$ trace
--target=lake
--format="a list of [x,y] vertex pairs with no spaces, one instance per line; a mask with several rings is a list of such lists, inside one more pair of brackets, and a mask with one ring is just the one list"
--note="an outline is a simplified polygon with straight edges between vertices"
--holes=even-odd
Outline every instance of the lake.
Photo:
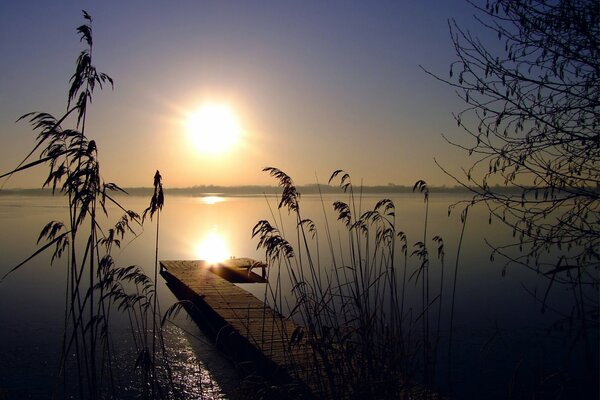
[[[555,284],[547,300],[552,309],[541,312],[541,305],[532,294],[543,295],[548,285],[548,280],[523,267],[510,265],[503,277],[504,259],[489,260],[491,251],[485,239],[497,245],[507,244],[513,240],[511,231],[498,222],[488,225],[488,214],[482,207],[470,211],[462,247],[458,272],[450,382],[446,371],[438,373],[438,388],[443,392],[452,389],[453,398],[524,398],[543,387],[560,372],[568,392],[592,398],[598,394],[598,328],[593,329],[587,349],[581,341],[574,341],[568,327],[557,324],[572,311],[572,289]],[[0,282],[0,393],[8,393],[8,398],[48,399],[56,381],[62,334],[66,274],[63,259],[49,266],[49,255],[41,255]],[[252,228],[259,220],[281,218],[283,231],[293,236],[294,222],[287,219],[287,211],[276,212],[277,200],[269,195],[230,195],[208,194],[200,196],[172,195],[167,194],[161,218],[159,258],[166,260],[211,258],[215,250],[227,256],[249,257],[264,260],[264,250],[256,248],[257,240],[251,238]],[[227,398],[239,382],[235,369],[212,346],[197,327],[180,314],[166,329],[168,351],[175,361],[174,372],[186,398],[197,398],[203,394],[213,398]],[[39,231],[49,220],[64,219],[68,212],[64,199],[44,196],[2,195],[0,199],[0,275],[5,273],[35,251]],[[446,208],[466,195],[456,193],[430,193],[427,240],[439,234],[445,242],[445,264],[444,293],[450,293],[457,247],[461,229],[458,210],[448,217]],[[422,195],[416,194],[364,194],[361,200],[361,210],[367,210],[383,197],[389,197],[395,204],[398,229],[406,232],[410,249],[423,236],[425,208]],[[115,254],[118,265],[136,264],[153,275],[155,228],[149,222],[134,240],[126,241]],[[304,195],[301,201],[303,216],[313,219],[319,230],[325,229],[324,205],[332,233],[342,230],[331,207],[333,200],[344,200],[344,195],[325,194],[322,199],[316,195]],[[118,196],[126,207],[141,213],[148,206],[149,198],[138,196]],[[175,298],[159,277],[159,297],[163,310],[174,302]],[[430,241],[432,287],[439,285],[439,263],[435,259],[435,245]],[[115,337],[127,346],[126,326],[117,326]],[[258,284],[242,286],[259,297],[265,289]],[[109,210],[113,224],[121,214],[114,207]],[[448,333],[448,318],[445,312],[442,332]],[[440,365],[447,365],[449,360],[440,352]],[[592,371],[584,363],[586,355],[592,359]],[[414,269],[418,262],[413,256],[408,262]],[[446,307],[449,303],[446,295],[442,304]],[[325,255],[321,262],[325,265],[329,262]],[[584,376],[594,376],[591,383]],[[134,365],[122,365],[125,370]]]

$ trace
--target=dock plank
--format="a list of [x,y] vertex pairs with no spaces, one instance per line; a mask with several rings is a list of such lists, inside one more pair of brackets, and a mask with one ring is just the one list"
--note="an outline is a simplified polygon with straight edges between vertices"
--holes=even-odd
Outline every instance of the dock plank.
[[[301,372],[315,371],[314,361],[307,343],[302,342],[291,348],[289,339],[298,326],[269,307],[265,303],[223,277],[223,271],[216,271],[203,261],[187,260],[173,261],[161,261],[161,274],[173,291],[179,290],[178,297],[191,301],[197,308],[201,326],[217,340],[222,340],[231,351],[231,355],[238,363],[256,362],[257,368],[269,373],[275,371],[278,380],[290,381]],[[254,261],[246,259],[233,259],[226,268],[243,268]],[[309,378],[301,382],[312,394],[318,396],[318,389]]]

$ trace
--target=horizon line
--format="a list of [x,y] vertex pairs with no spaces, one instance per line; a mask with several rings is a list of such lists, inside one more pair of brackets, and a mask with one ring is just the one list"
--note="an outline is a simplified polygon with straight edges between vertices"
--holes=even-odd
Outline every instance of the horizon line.
[[[206,185],[198,185],[183,187],[163,187],[164,192],[174,194],[196,194],[201,195],[230,194],[261,194],[266,193],[273,194],[281,192],[281,187],[277,185],[262,185],[258,184],[238,185],[222,185],[208,184]],[[390,184],[390,183],[386,185],[368,185],[356,186],[355,188],[361,192],[374,194],[381,193],[413,193],[414,189],[413,185]],[[321,184],[313,183],[311,184],[295,185],[298,190],[301,194],[336,193],[344,193],[343,189],[339,185]],[[32,194],[47,194],[52,193],[52,188],[6,188],[0,189],[0,195]],[[429,190],[433,192],[469,192],[476,188],[470,188],[458,185],[451,186],[445,185],[428,186]],[[127,193],[122,194],[140,195],[152,193],[154,189],[152,186],[132,186],[120,188]],[[513,190],[517,188],[499,186],[497,187],[506,190]],[[56,188],[56,192],[60,193],[60,189]]]

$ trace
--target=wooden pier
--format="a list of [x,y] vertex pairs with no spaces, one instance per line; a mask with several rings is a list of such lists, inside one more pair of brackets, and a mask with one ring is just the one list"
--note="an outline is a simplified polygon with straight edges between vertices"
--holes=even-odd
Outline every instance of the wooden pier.
[[212,266],[203,261],[160,261],[161,273],[170,288],[180,300],[186,300],[186,310],[208,336],[214,340],[218,348],[227,356],[246,374],[259,374],[278,384],[295,385],[296,389],[319,397],[316,375],[320,373],[306,342],[297,338],[302,328],[268,307],[265,303],[231,282],[264,282],[264,274],[258,275],[252,271],[257,265],[250,259],[242,258],[228,260],[223,263]]

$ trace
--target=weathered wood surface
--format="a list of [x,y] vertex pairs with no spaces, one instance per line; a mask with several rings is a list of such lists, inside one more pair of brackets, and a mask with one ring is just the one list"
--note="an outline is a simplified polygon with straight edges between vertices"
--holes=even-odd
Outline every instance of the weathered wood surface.
[[312,358],[312,352],[308,348],[308,344],[304,341],[290,345],[290,339],[297,328],[296,324],[280,315],[251,294],[211,271],[210,266],[202,261],[161,261],[161,274],[166,280],[168,285],[180,299],[188,300],[194,304],[186,309],[205,332],[215,340],[218,347],[237,363],[247,365],[252,369],[282,383],[291,382],[305,386],[313,395],[319,396],[320,389],[315,384],[315,376],[323,373]]

